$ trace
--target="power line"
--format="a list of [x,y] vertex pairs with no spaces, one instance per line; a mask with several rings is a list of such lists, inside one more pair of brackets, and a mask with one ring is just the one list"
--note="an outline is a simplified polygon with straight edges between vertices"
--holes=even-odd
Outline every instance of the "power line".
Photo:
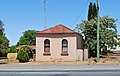
[[78,21],[86,7],[90,0],[87,0],[86,4],[85,2],[85,5],[80,13],[75,20],[71,26],[72,26]]

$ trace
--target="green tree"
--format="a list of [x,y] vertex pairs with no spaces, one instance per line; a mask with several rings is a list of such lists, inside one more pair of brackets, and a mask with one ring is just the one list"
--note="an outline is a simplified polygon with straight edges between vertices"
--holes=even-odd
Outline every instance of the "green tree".
[[0,36],[3,35],[4,28],[3,27],[4,25],[2,21],[0,19]]
[[7,51],[6,50],[8,49],[9,45],[9,41],[5,35],[3,26],[5,25],[3,23],[0,19],[0,56],[6,56],[7,54],[6,55]]
[[[104,52],[108,49],[106,48],[112,48],[116,46],[117,46],[117,39],[116,41],[117,37],[117,31],[115,21],[116,23],[116,19],[112,18],[107,17],[109,16],[105,16],[101,18],[100,19],[100,49],[102,50],[99,50]],[[96,50],[97,46],[96,48],[97,43],[96,38],[97,40],[96,36],[97,38],[97,27],[96,29],[97,23],[97,19],[91,19],[90,21],[88,20],[83,21],[82,23],[77,26],[77,29],[84,35],[85,39],[85,43],[90,52],[91,56],[95,57],[96,55]]]
[[117,45],[120,46],[120,35],[118,35],[118,41]]
[[4,28],[3,27],[4,25],[2,21],[0,21],[0,52],[4,52],[9,46],[9,41],[5,35],[4,32]]
[[88,20],[92,19],[92,3],[91,1],[89,6],[88,13]]
[[22,45],[35,45],[36,43],[36,33],[35,35],[36,31],[34,30],[27,30],[27,32],[26,30],[20,38],[17,44],[17,46]]
[[16,53],[16,45],[12,45],[11,47],[7,49],[7,53]]
[[9,46],[9,40],[4,36],[6,35],[2,35],[1,37],[0,35],[0,51],[7,49]]
[[94,3],[93,7],[92,11],[93,9],[93,18],[96,18],[97,16],[97,8],[95,3]]
[[95,2],[93,6],[92,3],[93,2],[90,2],[88,10],[88,20],[89,20],[93,19],[97,17],[97,10]]

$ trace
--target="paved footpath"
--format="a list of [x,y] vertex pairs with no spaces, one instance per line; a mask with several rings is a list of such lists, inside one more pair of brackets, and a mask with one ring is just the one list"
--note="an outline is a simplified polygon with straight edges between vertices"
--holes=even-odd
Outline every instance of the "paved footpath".
[[32,65],[25,65],[27,64],[23,65],[25,64],[19,65],[15,64],[17,65],[0,65],[0,71],[3,70],[102,70],[100,69],[105,70],[107,69],[110,70],[116,69],[114,70],[119,69],[120,69],[120,65],[115,65],[117,64],[113,65],[114,64],[110,65],[112,64],[104,65],[95,65],[97,64],[93,65],[36,65],[38,64],[34,65],[30,64]]

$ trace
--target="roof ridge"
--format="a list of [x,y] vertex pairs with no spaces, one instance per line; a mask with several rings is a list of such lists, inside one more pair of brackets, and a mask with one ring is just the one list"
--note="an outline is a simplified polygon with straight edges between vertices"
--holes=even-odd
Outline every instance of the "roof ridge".
[[52,27],[38,32],[36,33],[78,33],[73,30],[67,27],[62,24],[58,24],[58,25]]
[[61,24],[58,24],[70,30],[75,32],[75,31]]

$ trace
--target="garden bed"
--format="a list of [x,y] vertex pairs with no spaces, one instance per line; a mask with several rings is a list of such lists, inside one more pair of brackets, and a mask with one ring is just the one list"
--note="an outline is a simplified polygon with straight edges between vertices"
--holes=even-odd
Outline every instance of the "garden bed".
[[4,64],[8,63],[8,58],[6,57],[0,57],[0,64]]

